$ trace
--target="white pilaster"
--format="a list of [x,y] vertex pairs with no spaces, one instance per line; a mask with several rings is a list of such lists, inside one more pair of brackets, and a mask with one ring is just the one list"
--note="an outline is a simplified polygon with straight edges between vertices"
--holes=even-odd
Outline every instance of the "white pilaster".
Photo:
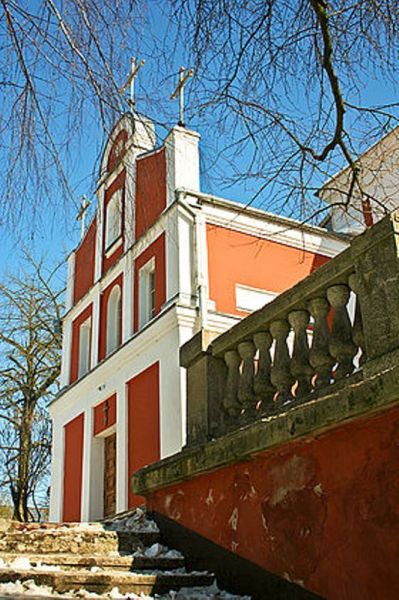
[[121,512],[127,509],[128,487],[128,459],[127,455],[128,447],[128,441],[127,437],[128,429],[127,391],[127,386],[122,380],[117,390],[117,411],[116,434],[116,442],[117,446],[116,451],[116,512]]
[[93,410],[89,407],[84,413],[84,426],[83,449],[82,483],[81,496],[81,522],[89,521],[90,517],[90,475],[92,460],[92,447],[93,425]]
[[49,521],[54,522],[58,522],[62,520],[63,479],[64,463],[64,428],[62,424],[58,419],[53,419],[53,426],[52,452],[51,459],[51,479],[50,496],[49,517]]
[[98,287],[97,287],[94,294],[93,299],[92,319],[91,326],[91,370],[98,364],[99,342],[100,313],[100,291]]
[[62,347],[61,364],[60,383],[60,387],[63,388],[69,384],[70,367],[71,359],[72,329],[72,319],[69,317],[63,321],[62,326]]
[[167,181],[167,205],[171,204],[175,199],[175,190],[179,188],[184,188],[199,192],[200,186],[199,155],[199,134],[183,127],[175,126],[165,140],[166,153]]
[[103,236],[103,213],[104,209],[103,205],[104,201],[104,190],[105,188],[103,184],[98,192],[98,206],[96,218],[97,220],[96,226],[95,255],[94,283],[96,282],[101,278],[102,270],[102,258]]
[[69,255],[67,263],[67,281],[66,296],[65,311],[68,312],[72,307],[74,303],[73,301],[74,293],[74,280],[75,270],[76,252],[74,251]]
[[122,306],[122,344],[132,336],[133,330],[133,293],[134,267],[133,269],[134,262],[132,258],[132,253],[128,253],[125,257],[123,273],[123,283]]

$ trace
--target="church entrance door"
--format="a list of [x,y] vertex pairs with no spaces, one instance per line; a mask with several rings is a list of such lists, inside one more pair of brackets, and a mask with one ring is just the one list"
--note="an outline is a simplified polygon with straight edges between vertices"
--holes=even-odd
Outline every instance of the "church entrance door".
[[116,433],[115,433],[105,438],[104,442],[104,517],[115,514],[116,510]]

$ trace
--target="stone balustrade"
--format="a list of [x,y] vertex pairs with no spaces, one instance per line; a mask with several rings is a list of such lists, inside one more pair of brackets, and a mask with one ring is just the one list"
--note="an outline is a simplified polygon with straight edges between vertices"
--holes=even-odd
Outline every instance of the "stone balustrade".
[[399,212],[395,212],[366,232],[352,241],[349,248],[264,307],[248,316],[224,334],[214,337],[211,332],[201,331],[181,349],[181,364],[187,368],[188,414],[187,444],[201,443],[247,424],[255,419],[289,410],[298,405],[329,393],[330,388],[345,384],[348,379],[361,378],[365,368],[371,373],[384,367],[379,358],[399,349],[399,255],[398,248]]

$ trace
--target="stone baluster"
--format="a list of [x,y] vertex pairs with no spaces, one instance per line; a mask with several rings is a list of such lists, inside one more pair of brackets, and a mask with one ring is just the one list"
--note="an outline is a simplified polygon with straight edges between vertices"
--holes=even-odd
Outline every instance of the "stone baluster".
[[314,320],[313,335],[311,349],[309,355],[310,364],[314,369],[317,374],[316,387],[319,388],[330,384],[331,380],[331,370],[335,362],[329,352],[329,332],[327,318],[330,307],[328,301],[322,297],[313,298],[309,303],[309,310]]
[[224,356],[228,371],[227,372],[226,383],[223,401],[223,406],[229,416],[232,417],[236,416],[242,411],[238,399],[238,390],[240,374],[239,370],[241,359],[236,350],[228,350]]
[[258,359],[258,366],[254,381],[254,389],[256,397],[262,402],[262,413],[272,406],[271,404],[275,391],[275,389],[271,382],[271,364],[270,349],[273,339],[269,332],[262,331],[255,334],[253,337],[255,345],[259,352]]
[[356,295],[356,300],[354,322],[352,329],[352,338],[355,344],[361,351],[361,355],[359,361],[360,366],[366,362],[367,358],[365,347],[364,333],[363,328],[362,318],[359,299],[358,297],[359,289],[359,285],[358,276],[354,273],[349,276],[348,282],[351,289]]
[[305,310],[296,310],[289,313],[288,319],[290,324],[294,331],[294,343],[292,357],[290,365],[291,373],[298,383],[295,395],[299,400],[310,393],[311,387],[311,378],[314,372],[309,362],[309,346],[307,333],[307,329],[309,322],[309,313]]
[[256,404],[255,405],[254,382],[254,377],[255,373],[254,366],[254,358],[256,351],[255,344],[251,341],[245,341],[238,344],[238,351],[242,361],[242,368],[238,386],[238,399],[244,408],[246,413],[255,412]]
[[330,354],[335,358],[338,363],[338,367],[336,371],[336,378],[340,379],[351,373],[354,368],[353,359],[357,350],[352,339],[352,327],[347,309],[347,304],[349,299],[350,291],[349,286],[340,284],[332,286],[327,289],[327,298],[334,310],[332,326],[329,345]]
[[287,343],[287,339],[290,329],[288,322],[284,319],[280,319],[271,323],[270,330],[272,337],[276,340],[273,364],[271,370],[271,380],[278,393],[276,405],[283,404],[291,399],[291,388],[294,382],[290,369],[290,357]]

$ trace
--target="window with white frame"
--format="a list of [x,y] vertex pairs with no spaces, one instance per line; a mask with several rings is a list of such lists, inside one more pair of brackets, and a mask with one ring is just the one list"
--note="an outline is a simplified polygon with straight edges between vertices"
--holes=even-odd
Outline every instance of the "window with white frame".
[[253,288],[245,285],[236,284],[235,288],[236,296],[236,306],[238,310],[251,312],[260,308],[274,299],[277,295],[276,293],[257,288]]
[[156,288],[155,273],[155,260],[153,256],[139,271],[139,327],[140,329],[155,316],[155,292]]
[[78,375],[79,378],[89,371],[90,367],[90,360],[91,338],[91,316],[80,325],[79,330],[79,352]]
[[106,355],[107,355],[114,351],[120,344],[120,335],[121,331],[120,327],[121,319],[121,289],[119,285],[115,285],[109,294],[107,306],[107,314],[106,349]]
[[107,250],[113,246],[122,235],[122,190],[120,189],[113,194],[106,207],[105,224],[105,250]]

